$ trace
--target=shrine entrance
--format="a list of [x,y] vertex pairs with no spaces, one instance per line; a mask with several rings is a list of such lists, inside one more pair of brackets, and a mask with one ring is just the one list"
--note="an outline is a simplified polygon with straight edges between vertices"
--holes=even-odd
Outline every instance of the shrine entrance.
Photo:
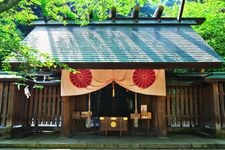
[[93,116],[98,116],[96,117],[103,116],[112,116],[117,117],[121,116],[125,117],[129,117],[130,113],[133,113],[134,111],[134,92],[132,92],[126,89],[115,83],[111,83],[102,89],[92,93],[91,96],[91,109]]
[[[134,128],[142,129],[146,130],[142,133],[149,133],[150,127],[151,111],[154,111],[154,120],[152,126],[162,133],[158,133],[161,135],[166,135],[165,124],[163,124],[163,130],[158,130],[160,126],[157,119],[161,118],[165,123],[165,118],[164,109],[162,114],[159,114],[159,107],[165,107],[158,104],[165,104],[163,98],[166,94],[165,77],[165,71],[161,69],[104,69],[100,70],[96,69],[78,69],[79,73],[75,74],[72,73],[67,70],[62,70],[61,87],[61,94],[63,98],[63,126],[65,135],[70,135],[73,128],[75,132],[81,132],[81,128],[94,129],[95,133],[103,133],[107,136],[109,132],[117,133],[121,136],[131,130],[134,135]],[[72,114],[69,117],[68,114]]]

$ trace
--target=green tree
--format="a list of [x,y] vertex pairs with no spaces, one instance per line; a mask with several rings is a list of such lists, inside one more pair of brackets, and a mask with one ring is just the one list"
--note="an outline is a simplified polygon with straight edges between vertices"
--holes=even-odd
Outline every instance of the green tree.
[[21,0],[0,0],[0,13],[1,13],[13,7],[18,4]]
[[[184,14],[183,12],[183,17],[204,17],[207,19],[206,20],[202,25],[198,26],[193,26],[193,27],[204,39],[209,45],[213,48],[225,59],[225,1],[223,0],[195,0],[193,1],[187,1],[185,5]],[[166,8],[166,16],[174,16],[176,15],[179,8],[179,5],[174,5],[174,7],[172,8]],[[225,64],[222,68],[218,69],[215,70],[217,71],[225,71]]]
[[[129,13],[131,9],[136,5],[135,1],[127,0],[116,0],[118,1],[110,0],[0,0],[0,60],[0,64],[1,66],[4,59],[2,70],[10,70],[10,66],[8,60],[14,58],[18,59],[23,62],[21,66],[15,71],[20,74],[27,74],[28,72],[35,71],[44,67],[47,68],[58,67],[66,67],[65,65],[61,65],[53,58],[51,58],[46,54],[39,53],[38,50],[33,49],[20,42],[23,40],[23,35],[18,28],[18,25],[28,25],[34,20],[38,18],[35,14],[32,8],[40,8],[44,18],[60,21],[65,24],[67,20],[73,20],[77,23],[84,25],[88,23],[91,15],[92,15],[94,19],[101,20],[105,20],[108,16],[107,10],[113,7],[118,7],[117,11],[121,14],[125,15]],[[139,0],[140,5],[143,5],[147,0]],[[35,58],[42,58],[43,61],[38,60]]]
[[[194,26],[193,28],[205,39],[207,43],[211,46],[225,59],[225,1],[223,0],[206,0],[201,3],[199,2],[188,2],[185,9],[184,14],[185,17],[194,17],[192,16],[199,17],[205,17],[206,21],[200,26]],[[219,70],[225,70],[225,68],[224,67]],[[199,8],[201,9],[196,9]]]
[[[91,15],[92,15],[94,19],[103,20],[109,16],[107,12],[111,7],[116,7],[118,12],[123,15],[127,15],[136,4],[136,1],[132,0],[58,0],[0,0],[0,65],[3,60],[6,62],[12,56],[24,62],[17,71],[20,70],[22,75],[32,70],[35,71],[43,67],[52,68],[60,65],[54,58],[50,58],[47,54],[42,54],[37,51],[39,50],[32,49],[21,43],[23,39],[23,35],[17,27],[19,24],[28,25],[34,20],[38,18],[35,14],[32,8],[40,8],[45,18],[61,21],[66,25],[66,20],[73,20],[77,23],[84,25],[88,23]],[[224,0],[205,0],[203,3],[196,0],[195,1],[186,3],[184,13],[184,17],[206,17],[206,22],[202,25],[198,27],[194,27],[211,46],[221,55],[225,58],[225,43],[224,14],[225,4]],[[140,5],[147,3],[157,3],[161,0],[139,0]],[[177,15],[178,10],[176,5],[173,9],[175,11],[165,12],[169,15],[172,12]],[[3,70],[10,70],[10,67],[8,63],[4,63]],[[41,61],[34,58],[41,57],[47,61]]]

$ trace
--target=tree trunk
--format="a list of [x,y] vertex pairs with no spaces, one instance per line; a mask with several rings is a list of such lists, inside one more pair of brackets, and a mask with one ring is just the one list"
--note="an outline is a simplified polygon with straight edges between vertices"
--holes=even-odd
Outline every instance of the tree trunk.
[[4,0],[4,1],[0,3],[0,13],[1,13],[17,5],[21,0]]

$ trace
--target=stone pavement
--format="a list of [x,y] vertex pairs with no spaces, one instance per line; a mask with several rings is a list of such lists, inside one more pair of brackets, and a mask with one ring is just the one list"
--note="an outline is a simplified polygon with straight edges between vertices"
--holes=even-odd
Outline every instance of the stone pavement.
[[3,150],[18,149],[16,150],[36,149],[34,150],[41,149],[39,150],[50,149],[58,150],[85,149],[225,149],[225,139],[205,138],[196,135],[188,134],[170,134],[166,137],[156,137],[144,135],[134,135],[136,136],[129,135],[125,136],[111,135],[110,136],[96,135],[90,134],[92,135],[75,135],[71,137],[64,137],[59,134],[55,133],[49,134],[38,134],[26,137],[15,138],[9,139],[0,139],[0,149]]

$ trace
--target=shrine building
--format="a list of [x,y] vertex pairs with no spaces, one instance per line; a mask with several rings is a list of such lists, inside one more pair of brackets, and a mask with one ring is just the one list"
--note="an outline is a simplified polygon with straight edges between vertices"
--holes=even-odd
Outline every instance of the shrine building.
[[[23,42],[27,45],[49,54],[60,62],[64,63],[77,70],[76,74],[65,69],[57,73],[51,72],[37,74],[38,80],[33,82],[44,85],[44,89],[29,89],[31,96],[26,98],[23,91],[13,84],[18,78],[12,77],[5,79],[6,75],[0,75],[0,95],[1,105],[8,104],[6,108],[3,107],[1,125],[6,126],[13,126],[20,125],[24,130],[40,131],[45,127],[58,129],[66,136],[74,135],[87,131],[87,135],[92,133],[109,135],[116,134],[123,136],[127,134],[136,134],[140,133],[161,136],[166,136],[168,132],[178,129],[190,129],[194,131],[209,128],[220,132],[225,126],[224,100],[225,86],[225,80],[224,75],[202,72],[198,70],[221,67],[223,60],[192,28],[193,25],[200,25],[206,20],[202,18],[184,18],[179,21],[175,18],[147,19],[140,18],[136,20],[121,18],[116,20],[92,21],[86,27],[70,22],[66,26],[54,21],[37,21],[32,24],[34,28],[26,37]],[[177,69],[186,69],[195,70],[195,73],[173,73]],[[11,64],[15,66],[22,62],[12,61]]]

